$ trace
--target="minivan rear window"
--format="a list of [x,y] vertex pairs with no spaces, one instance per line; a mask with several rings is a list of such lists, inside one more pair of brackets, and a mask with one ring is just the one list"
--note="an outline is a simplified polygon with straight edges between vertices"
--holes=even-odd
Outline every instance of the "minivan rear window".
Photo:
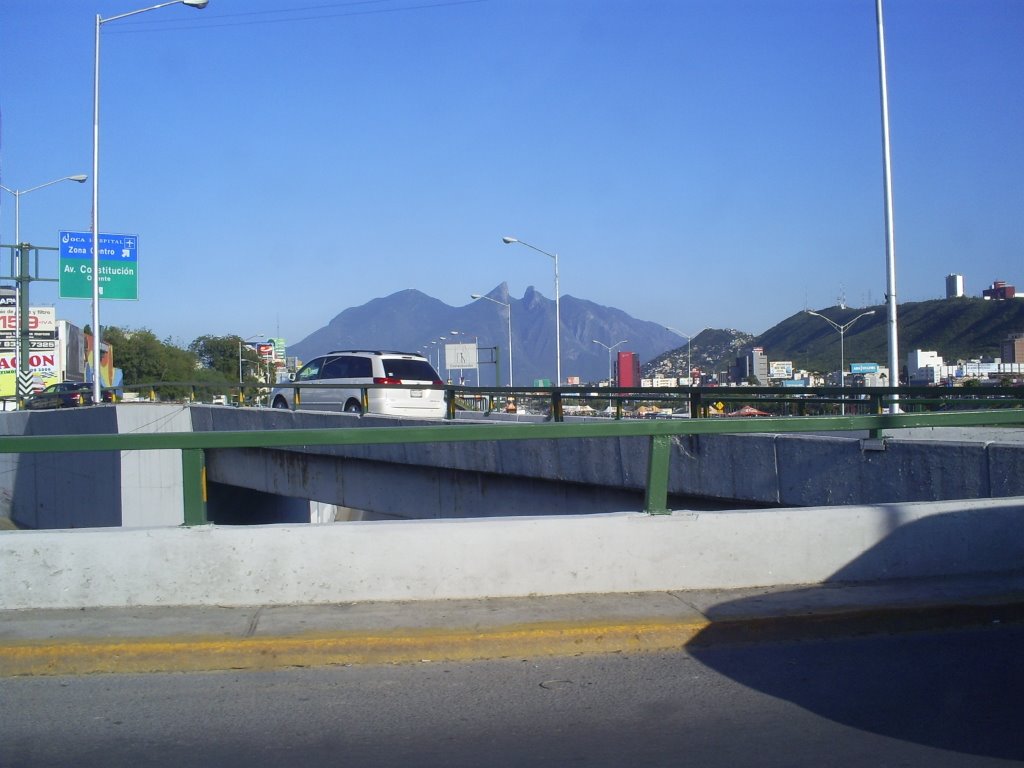
[[355,356],[344,356],[331,359],[326,363],[321,374],[320,379],[372,378],[372,366],[370,358]]
[[438,378],[432,366],[425,360],[394,358],[384,358],[382,362],[386,378],[414,381],[427,381],[432,382]]

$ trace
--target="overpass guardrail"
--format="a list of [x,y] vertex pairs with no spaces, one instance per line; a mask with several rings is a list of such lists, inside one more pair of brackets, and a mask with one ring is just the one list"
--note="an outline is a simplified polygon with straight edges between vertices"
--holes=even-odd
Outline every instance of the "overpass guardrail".
[[[901,412],[922,412],[1024,407],[1024,386],[956,386],[847,387],[829,386],[773,387],[758,386],[643,388],[577,386],[571,387],[474,387],[448,384],[431,387],[420,385],[361,385],[364,408],[370,391],[375,388],[444,389],[450,419],[460,410],[529,412],[560,422],[568,415],[586,414],[619,419],[635,417],[733,415],[729,412],[747,406],[771,416],[823,416],[850,413],[859,415],[888,413],[896,404]],[[272,387],[246,384],[225,387],[223,382],[164,381],[120,386],[116,391],[118,400],[200,402],[242,406],[263,405]],[[274,386],[293,390],[294,401],[301,406],[303,391],[354,387],[332,384],[285,382]],[[161,393],[175,393],[165,398]]]
[[644,511],[651,514],[669,513],[668,500],[670,449],[674,437],[709,434],[780,433],[865,430],[877,438],[882,430],[924,427],[1024,426],[1024,408],[1019,406],[986,410],[831,416],[792,416],[749,418],[632,419],[628,420],[601,419],[577,422],[513,423],[462,423],[447,421],[421,426],[375,427],[344,427],[201,432],[0,436],[0,453],[47,453],[178,449],[181,453],[185,526],[206,524],[206,450],[240,448],[298,448],[320,446],[413,444],[454,442],[625,437],[648,437],[649,444]]

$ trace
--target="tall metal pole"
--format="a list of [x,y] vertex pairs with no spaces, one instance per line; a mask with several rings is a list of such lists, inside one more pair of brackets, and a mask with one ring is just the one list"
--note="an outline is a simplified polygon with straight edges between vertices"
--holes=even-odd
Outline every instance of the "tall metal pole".
[[560,301],[559,268],[559,256],[555,253],[550,253],[517,238],[509,236],[506,236],[501,239],[506,244],[518,243],[543,254],[553,259],[554,263],[554,279],[555,301],[556,325],[556,386],[561,386],[561,365],[560,342]]
[[845,379],[845,332],[858,320],[862,317],[875,314],[875,310],[871,310],[858,315],[848,322],[844,324],[839,324],[822,314],[808,310],[804,310],[808,314],[817,316],[824,320],[836,330],[840,333],[841,349],[840,384],[841,414],[845,416],[845,395],[844,391]]
[[[897,305],[894,228],[891,169],[891,160],[885,43],[882,0],[876,0],[876,12],[882,122],[885,224],[886,251],[888,347],[888,361],[890,372],[890,388],[895,389],[899,383],[899,369]],[[893,394],[891,405],[893,412],[898,411],[897,395]]]
[[99,157],[99,87],[100,65],[100,30],[102,24],[180,3],[199,9],[206,8],[209,0],[170,0],[150,7],[124,13],[104,19],[98,13],[95,19],[93,113],[93,193],[91,222],[92,256],[92,324],[93,346],[93,402],[98,405],[101,401],[101,383],[100,368],[101,336],[99,304],[101,293],[99,283]]
[[560,387],[562,382],[561,371],[560,335],[560,297],[559,274],[559,264],[557,253],[553,255],[554,261],[554,279],[555,301],[556,323],[556,386]]
[[612,352],[619,346],[628,342],[628,340],[622,340],[610,346],[595,339],[593,342],[605,348],[608,353],[608,383],[609,387],[613,386],[612,379]]
[[93,156],[92,179],[91,235],[92,245],[92,340],[93,363],[92,368],[93,382],[93,403],[98,404],[102,402],[100,366],[101,354],[101,335],[99,317],[99,302],[100,298],[99,279],[99,157],[99,86],[100,64],[100,33],[102,18],[98,13],[95,18],[93,112]]
[[511,301],[506,305],[507,315],[508,336],[509,358],[509,387],[514,386],[513,367],[512,334],[511,311]]
[[[489,296],[480,294],[471,294],[471,298],[475,300],[484,299],[496,304],[503,306],[507,312],[508,342],[509,364],[509,373],[508,386],[514,386],[513,369],[512,334],[511,311],[511,302],[506,303],[495,299]],[[500,386],[497,382],[495,383]]]
[[0,189],[15,196],[15,235],[16,247],[18,251],[15,300],[15,371],[16,375],[15,390],[16,400],[20,409],[22,397],[26,393],[21,390],[21,373],[30,371],[29,354],[28,320],[30,311],[30,306],[28,286],[32,279],[29,268],[28,256],[30,245],[21,243],[20,230],[20,199],[22,195],[65,181],[85,182],[89,178],[85,175],[74,175],[52,180],[25,190],[14,190],[0,184]]
[[687,375],[688,385],[692,387],[692,377],[691,354],[692,339],[691,335],[682,332],[675,328],[666,326],[665,329],[687,339]]

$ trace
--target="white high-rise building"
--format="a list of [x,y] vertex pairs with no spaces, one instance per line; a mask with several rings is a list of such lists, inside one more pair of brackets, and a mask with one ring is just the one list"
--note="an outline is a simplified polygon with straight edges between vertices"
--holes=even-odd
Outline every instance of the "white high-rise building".
[[946,298],[956,298],[965,296],[964,281],[963,274],[948,274],[945,280],[946,284]]

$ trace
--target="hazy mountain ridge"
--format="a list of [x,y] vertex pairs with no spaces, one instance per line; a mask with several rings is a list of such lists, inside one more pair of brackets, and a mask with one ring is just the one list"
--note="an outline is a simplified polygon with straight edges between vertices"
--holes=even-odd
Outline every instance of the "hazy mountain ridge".
[[[1002,342],[1012,333],[1024,332],[1024,300],[992,301],[976,298],[956,298],[903,304],[897,307],[898,348],[900,367],[905,366],[907,353],[919,349],[937,352],[947,362],[968,359],[999,357]],[[837,371],[840,361],[840,334],[824,320],[799,311],[756,337],[733,330],[706,330],[693,337],[692,364],[696,368],[698,357],[709,362],[706,371],[723,370],[732,365],[736,357],[752,347],[762,347],[770,361],[791,361],[796,369],[819,371]],[[862,313],[874,310],[874,314],[859,318],[843,335],[847,370],[851,362],[875,362],[886,366],[888,355],[887,307],[880,306],[857,308],[835,306],[817,311],[841,325],[847,324]],[[646,375],[684,376],[686,369],[685,342],[683,347],[653,359],[643,367]]]
[[[335,349],[389,349],[426,354],[436,363],[438,345],[476,338],[480,347],[498,347],[503,383],[507,380],[508,356],[508,329],[506,308],[499,304],[511,304],[515,384],[530,385],[537,378],[555,379],[555,303],[530,285],[521,299],[510,296],[507,285],[502,283],[486,295],[495,301],[480,299],[456,308],[411,288],[342,311],[325,326],[288,348],[288,353],[304,360]],[[635,351],[643,362],[679,344],[680,338],[657,323],[636,319],[621,310],[563,294],[560,302],[562,379],[578,375],[583,382],[596,382],[608,377],[608,351],[594,340],[610,346],[625,340],[615,351]],[[481,379],[483,384],[494,384],[494,364],[481,364]],[[491,360],[494,352],[482,351],[481,359]]]
[[[438,345],[476,338],[481,348],[498,346],[504,384],[508,365],[506,307],[483,298],[456,308],[412,288],[343,311],[323,327],[289,348],[289,353],[305,360],[334,349],[361,348],[422,352],[436,362]],[[566,295],[561,301],[562,380],[578,375],[583,383],[602,381],[608,376],[608,350],[594,341],[611,346],[626,340],[614,350],[638,353],[644,376],[682,377],[687,373],[686,340],[657,323],[634,318],[621,310]],[[907,353],[917,348],[936,351],[948,361],[998,356],[1002,341],[1012,332],[1024,332],[1024,300],[994,301],[964,298],[911,303],[898,306],[899,354],[903,366]],[[839,369],[840,334],[822,319],[799,311],[758,336],[733,329],[705,329],[692,337],[689,366],[711,373],[727,369],[751,347],[762,346],[770,361],[791,361],[795,368],[824,372]],[[486,295],[498,302],[511,304],[515,382],[521,386],[555,376],[555,303],[530,286],[520,300],[510,296],[504,282]],[[845,361],[886,363],[888,350],[886,307],[853,308],[835,306],[819,311],[841,325],[872,309],[876,313],[858,319],[844,334]],[[494,384],[494,365],[481,365],[482,384]],[[480,359],[493,360],[493,352],[483,351]]]

